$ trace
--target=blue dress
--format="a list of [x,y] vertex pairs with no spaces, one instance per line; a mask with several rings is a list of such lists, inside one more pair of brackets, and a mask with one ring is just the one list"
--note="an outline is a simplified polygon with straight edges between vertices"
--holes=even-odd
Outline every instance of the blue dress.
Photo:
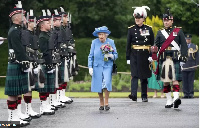
[[92,92],[96,92],[100,93],[102,92],[102,88],[103,80],[105,85],[104,85],[107,89],[108,91],[112,91],[112,71],[113,61],[110,57],[108,61],[104,61],[104,55],[101,50],[100,47],[103,45],[107,44],[111,45],[114,50],[114,51],[109,54],[114,54],[114,59],[115,61],[118,57],[118,54],[113,40],[109,38],[108,37],[104,43],[103,43],[97,38],[92,41],[90,52],[88,58],[88,66],[89,68],[93,68],[93,73],[91,85],[91,90]]

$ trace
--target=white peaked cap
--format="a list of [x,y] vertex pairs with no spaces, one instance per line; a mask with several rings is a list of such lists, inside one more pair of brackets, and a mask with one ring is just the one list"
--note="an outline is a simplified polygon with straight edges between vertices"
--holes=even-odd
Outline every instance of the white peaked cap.
[[22,6],[21,1],[18,1],[18,4],[14,4],[16,5],[16,8],[22,8]]
[[33,10],[31,9],[30,8],[30,12],[29,16],[35,16],[33,14]]
[[50,16],[51,16],[51,13],[49,9],[47,9],[47,15]]
[[147,14],[146,9],[150,10],[151,9],[147,6],[144,6],[140,7],[133,7],[131,8],[135,8],[133,15],[133,16],[137,14],[137,13],[144,17],[145,19],[147,16]]
[[59,15],[57,9],[54,10],[55,14],[55,15]]
[[63,8],[61,7],[60,6],[61,12],[65,12]]
[[42,10],[43,15],[41,16],[46,16],[46,14],[45,10]]

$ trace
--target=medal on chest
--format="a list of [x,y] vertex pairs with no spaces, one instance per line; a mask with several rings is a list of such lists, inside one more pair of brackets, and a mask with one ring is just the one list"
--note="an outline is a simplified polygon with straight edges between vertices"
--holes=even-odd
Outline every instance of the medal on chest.
[[150,35],[149,30],[144,30],[140,29],[140,35],[142,36],[146,36]]

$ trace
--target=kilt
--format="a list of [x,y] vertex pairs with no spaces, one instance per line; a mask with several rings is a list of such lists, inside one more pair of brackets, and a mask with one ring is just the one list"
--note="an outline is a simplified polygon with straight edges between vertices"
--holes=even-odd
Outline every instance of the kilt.
[[[175,70],[175,76],[176,80],[180,82],[181,80],[182,82],[182,73],[180,65],[180,62],[176,60],[177,61],[173,61]],[[163,61],[160,60],[159,63],[159,72],[157,76],[157,80],[160,80],[161,71],[162,67]]]
[[48,93],[55,92],[55,73],[48,73],[45,71],[45,67],[43,66],[42,66],[42,70],[44,71],[45,75],[45,79],[44,88],[39,88],[38,84],[37,82],[35,86],[35,90],[36,90],[41,93],[45,93],[50,92]]
[[28,73],[23,72],[21,69],[20,64],[12,63],[8,63],[6,79],[5,86],[5,95],[14,96],[15,96],[27,93],[28,91]]

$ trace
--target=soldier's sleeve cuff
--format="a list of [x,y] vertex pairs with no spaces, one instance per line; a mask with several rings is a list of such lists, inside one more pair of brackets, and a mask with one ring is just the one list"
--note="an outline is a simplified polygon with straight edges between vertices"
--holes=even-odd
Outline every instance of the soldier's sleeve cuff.
[[22,71],[27,70],[30,66],[30,62],[28,61],[21,61],[20,64]]
[[47,64],[46,66],[46,70],[49,71],[50,71],[54,68],[53,65],[54,64]]
[[182,56],[182,54],[179,58],[179,61],[182,62],[186,63],[188,59],[187,56]]

